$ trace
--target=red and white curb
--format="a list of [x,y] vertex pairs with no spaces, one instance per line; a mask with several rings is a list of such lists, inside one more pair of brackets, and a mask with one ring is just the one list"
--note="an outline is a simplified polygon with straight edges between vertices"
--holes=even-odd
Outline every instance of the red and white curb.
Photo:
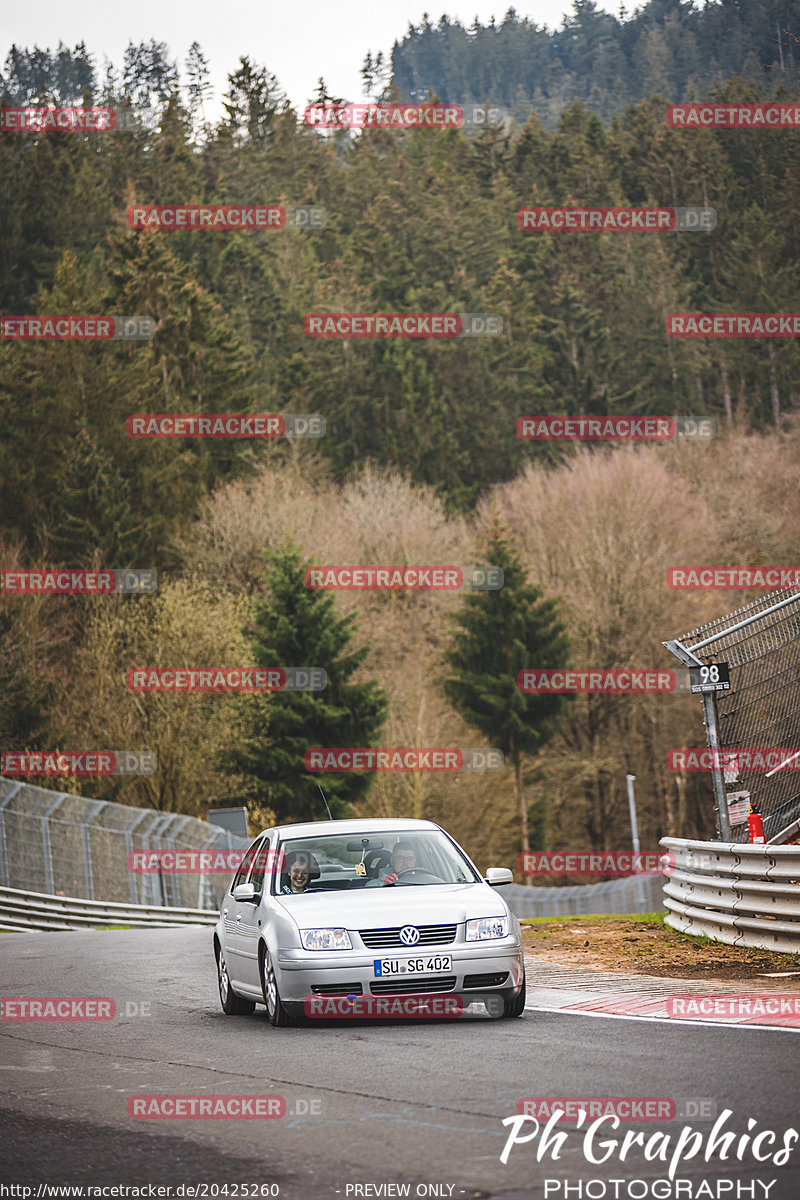
[[[557,1012],[572,1015],[654,1021],[685,1025],[697,1024],[778,1029],[800,1031],[800,992],[781,992],[768,979],[736,984],[713,980],[703,981],[607,973],[561,966],[529,957],[527,961],[528,986],[525,1008],[532,1012]],[[551,981],[557,986],[546,986]]]

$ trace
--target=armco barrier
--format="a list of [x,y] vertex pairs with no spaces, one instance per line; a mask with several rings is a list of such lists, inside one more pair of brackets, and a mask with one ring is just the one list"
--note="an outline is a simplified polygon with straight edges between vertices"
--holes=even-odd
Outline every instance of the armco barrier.
[[675,854],[675,868],[664,885],[664,903],[669,912],[666,923],[680,932],[704,936],[732,945],[800,954],[800,846],[706,842],[664,838],[660,844]]
[[662,911],[664,907],[662,891],[664,878],[660,875],[640,875],[595,884],[558,887],[529,887],[518,885],[507,885],[498,890],[518,918],[523,918],[604,913],[638,913]]
[[128,905],[90,901],[81,898],[58,896],[0,887],[0,931],[32,930],[53,931],[112,925],[162,927],[184,926],[188,924],[215,924],[219,913],[206,910],[137,905]]
[[[0,887],[0,931],[32,930],[53,931],[112,925],[162,927],[171,927],[192,924],[215,925],[218,915],[216,911],[197,909],[106,903]],[[576,914],[655,911],[662,908],[661,876],[644,876],[593,885],[562,887],[530,888],[514,885],[503,888],[503,894],[518,917],[571,915]]]

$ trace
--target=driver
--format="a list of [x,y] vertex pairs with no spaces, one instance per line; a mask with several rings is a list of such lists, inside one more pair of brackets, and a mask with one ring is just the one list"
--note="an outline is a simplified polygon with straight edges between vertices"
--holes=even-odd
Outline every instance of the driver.
[[415,869],[417,865],[415,852],[413,847],[409,842],[397,841],[391,853],[390,863],[379,871],[377,878],[383,886],[391,886],[397,883],[399,874],[404,871]]

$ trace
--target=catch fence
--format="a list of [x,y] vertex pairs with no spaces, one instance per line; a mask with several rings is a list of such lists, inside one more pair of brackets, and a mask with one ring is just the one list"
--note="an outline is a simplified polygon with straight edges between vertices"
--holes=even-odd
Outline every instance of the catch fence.
[[775,844],[789,841],[800,829],[800,591],[785,590],[772,593],[664,645],[688,667],[727,664],[730,672],[730,691],[705,692],[702,696],[709,749],[721,752],[751,749],[790,748],[772,770],[750,770],[744,765],[712,771],[719,840],[738,843],[748,842],[747,809],[749,803],[762,815],[766,841]]
[[[160,917],[172,924],[165,908],[191,909],[195,921],[198,910],[217,912],[235,869],[213,871],[176,871],[163,869],[153,874],[129,869],[133,852],[158,850],[243,851],[249,842],[194,817],[158,812],[56,792],[0,777],[0,910],[6,889],[5,906],[19,924],[35,928],[73,927],[68,922],[84,924],[109,922],[114,914],[104,907],[79,906],[78,899],[121,906],[115,918],[124,923],[152,923]],[[615,912],[642,912],[663,909],[661,876],[635,876],[597,884],[560,887],[506,886],[501,893],[519,917]],[[132,913],[131,905],[149,907],[148,914]],[[22,921],[24,906],[31,910],[30,920]],[[62,898],[48,906],[47,897]]]
[[0,777],[0,886],[51,895],[124,904],[218,910],[234,869],[143,872],[131,869],[130,854],[144,850],[243,851],[250,842],[221,828],[190,816],[140,809],[113,802],[87,799]]

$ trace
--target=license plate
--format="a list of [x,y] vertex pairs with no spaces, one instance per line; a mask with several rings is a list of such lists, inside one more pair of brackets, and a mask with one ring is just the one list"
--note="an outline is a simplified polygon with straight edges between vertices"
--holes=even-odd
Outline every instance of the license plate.
[[396,959],[374,960],[374,977],[380,977],[406,975],[418,975],[452,970],[452,955],[438,955],[407,959]]

